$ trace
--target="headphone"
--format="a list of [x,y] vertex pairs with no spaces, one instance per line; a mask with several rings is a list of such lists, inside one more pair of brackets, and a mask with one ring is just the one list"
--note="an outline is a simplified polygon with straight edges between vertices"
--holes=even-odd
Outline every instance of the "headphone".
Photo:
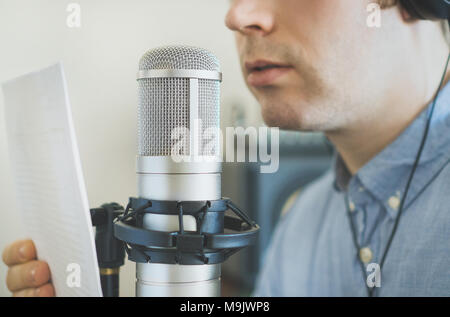
[[441,19],[450,20],[450,0],[400,0],[401,4],[409,13],[412,17],[417,19],[432,20],[436,20]]

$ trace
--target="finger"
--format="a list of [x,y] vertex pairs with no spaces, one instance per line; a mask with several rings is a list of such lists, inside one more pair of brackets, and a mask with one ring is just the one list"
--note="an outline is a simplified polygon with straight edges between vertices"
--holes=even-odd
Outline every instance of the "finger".
[[7,276],[6,280],[8,289],[13,292],[29,288],[33,288],[41,286],[49,282],[50,278],[50,270],[46,262],[38,261],[32,261],[30,262],[10,267]]
[[36,259],[36,250],[34,244],[32,240],[21,240],[13,243],[5,248],[2,257],[3,261],[6,265],[10,266],[27,262]]
[[54,297],[55,295],[55,293],[53,285],[49,283],[46,284],[42,286],[37,289],[37,296],[42,297]]
[[28,289],[24,289],[19,291],[13,292],[13,297],[36,297],[37,295],[37,288],[30,288]]
[[30,288],[18,291],[13,293],[13,297],[53,297],[55,293],[54,294],[54,289],[52,284],[48,283],[38,288]]

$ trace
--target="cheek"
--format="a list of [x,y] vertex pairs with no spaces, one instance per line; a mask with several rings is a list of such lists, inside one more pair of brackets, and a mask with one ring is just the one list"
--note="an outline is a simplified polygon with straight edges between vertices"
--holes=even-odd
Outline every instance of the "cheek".
[[290,41],[298,43],[305,52],[305,55],[311,63],[315,62],[318,68],[322,63],[335,56],[339,56],[344,59],[342,47],[346,51],[352,53],[350,50],[352,46],[357,46],[355,52],[361,49],[367,30],[366,22],[367,16],[366,6],[368,2],[366,1],[345,0],[333,1],[327,0],[297,1],[302,4],[302,8],[298,8],[285,13],[284,24],[283,28],[290,34]]
[[245,38],[240,34],[236,32],[235,35],[235,40],[236,48],[239,54],[239,56],[242,56],[244,48],[244,44]]
[[235,35],[235,44],[238,55],[241,68],[241,72],[244,76],[245,78],[244,63],[243,58],[244,54],[245,44],[245,39],[242,35],[236,34]]

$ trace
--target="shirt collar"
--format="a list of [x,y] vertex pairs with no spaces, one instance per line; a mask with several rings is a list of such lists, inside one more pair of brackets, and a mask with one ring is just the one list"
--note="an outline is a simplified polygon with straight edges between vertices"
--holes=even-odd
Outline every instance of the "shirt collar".
[[[364,166],[352,177],[341,158],[338,154],[334,163],[335,178],[336,176],[335,186],[338,191],[348,190],[350,196],[357,196],[361,191],[362,186],[372,194],[378,201],[384,205],[390,217],[394,219],[398,211],[398,203],[402,197],[423,136],[430,106],[429,106],[389,145]],[[441,91],[437,100],[429,132],[419,164],[411,184],[404,207],[405,209],[430,182],[437,173],[448,163],[450,156],[450,83],[448,83]]]

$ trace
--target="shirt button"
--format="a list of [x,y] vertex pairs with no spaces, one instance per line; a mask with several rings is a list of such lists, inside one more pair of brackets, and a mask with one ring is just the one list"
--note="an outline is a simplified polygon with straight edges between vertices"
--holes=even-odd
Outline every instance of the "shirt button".
[[400,202],[400,198],[396,196],[393,196],[389,198],[388,203],[388,204],[392,209],[397,210],[399,208]]
[[350,212],[354,212],[356,207],[355,208],[355,204],[354,203],[350,201],[349,204],[349,208]]
[[373,256],[373,254],[370,248],[368,247],[363,247],[365,248],[361,248],[359,254],[360,259],[363,263],[367,264],[372,260]]

